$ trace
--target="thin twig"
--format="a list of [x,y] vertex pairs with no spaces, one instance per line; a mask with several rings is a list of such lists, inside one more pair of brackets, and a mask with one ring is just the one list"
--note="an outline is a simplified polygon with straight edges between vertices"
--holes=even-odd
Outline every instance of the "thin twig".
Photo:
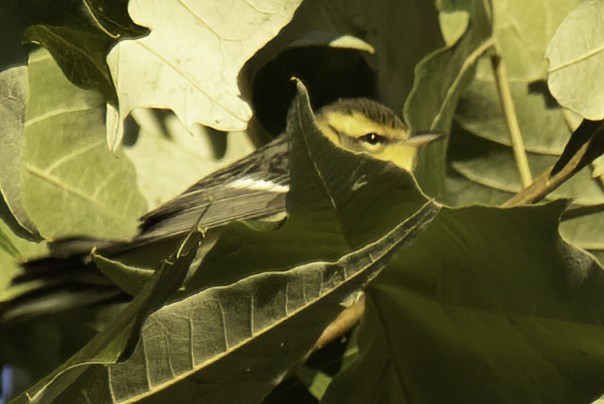
[[321,348],[345,334],[349,330],[353,328],[359,322],[363,315],[365,307],[365,298],[363,294],[354,304],[342,311],[334,321],[329,324],[315,344],[313,351],[315,351]]
[[546,196],[557,188],[575,174],[591,144],[591,140],[583,144],[565,166],[554,175],[550,177],[553,167],[550,168],[540,175],[530,186],[525,188],[513,197],[501,205],[503,207],[512,207],[537,202],[541,200]]
[[507,125],[517,167],[523,187],[527,187],[531,185],[532,181],[532,177],[516,113],[513,100],[510,89],[504,60],[503,60],[496,44],[490,57],[496,85],[505,120]]

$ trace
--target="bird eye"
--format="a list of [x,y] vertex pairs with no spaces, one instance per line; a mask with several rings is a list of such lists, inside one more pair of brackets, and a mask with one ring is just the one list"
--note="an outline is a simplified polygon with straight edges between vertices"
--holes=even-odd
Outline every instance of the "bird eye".
[[385,137],[380,135],[376,133],[369,133],[360,137],[361,140],[371,145],[375,145],[380,144],[385,142]]

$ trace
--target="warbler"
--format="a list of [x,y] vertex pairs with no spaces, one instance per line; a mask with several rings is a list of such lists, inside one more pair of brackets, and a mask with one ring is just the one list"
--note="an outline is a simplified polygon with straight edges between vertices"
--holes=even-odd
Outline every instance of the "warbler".
[[[249,155],[203,178],[180,195],[142,217],[138,235],[128,242],[121,242],[79,239],[63,240],[50,247],[53,255],[23,263],[26,272],[15,279],[16,284],[42,279],[45,285],[51,285],[47,294],[57,294],[57,287],[62,288],[54,306],[45,294],[38,291],[28,292],[14,299],[8,312],[11,319],[35,315],[41,305],[46,313],[84,304],[90,304],[124,295],[121,291],[98,271],[90,261],[91,248],[96,247],[101,255],[113,257],[139,267],[141,256],[152,267],[173,250],[195,224],[207,231],[218,229],[235,220],[263,219],[285,212],[285,196],[289,189],[289,173],[287,135],[283,134]],[[364,153],[378,159],[391,162],[405,170],[412,171],[416,162],[417,148],[441,137],[437,134],[425,133],[413,136],[399,117],[390,109],[378,102],[363,98],[339,100],[322,108],[316,113],[315,121],[322,134],[336,145],[351,152]],[[92,283],[95,292],[89,291]],[[47,299],[42,305],[41,299]]]

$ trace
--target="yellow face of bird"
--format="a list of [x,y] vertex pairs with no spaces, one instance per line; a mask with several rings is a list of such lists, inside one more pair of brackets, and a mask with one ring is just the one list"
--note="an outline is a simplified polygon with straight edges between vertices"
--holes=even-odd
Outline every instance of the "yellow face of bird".
[[389,161],[410,172],[414,169],[417,156],[417,150],[419,146],[435,139],[437,135],[426,135],[411,137],[406,127],[393,111],[379,103],[366,99],[350,99],[336,102],[325,107],[318,112],[316,119],[317,124],[322,133],[335,144],[344,149],[354,152],[364,152],[379,160]]

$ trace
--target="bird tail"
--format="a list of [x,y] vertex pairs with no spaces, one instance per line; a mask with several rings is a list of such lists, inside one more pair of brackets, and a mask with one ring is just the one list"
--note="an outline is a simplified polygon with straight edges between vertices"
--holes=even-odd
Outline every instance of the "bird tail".
[[32,259],[21,263],[23,272],[12,279],[14,289],[22,291],[6,302],[0,303],[0,324],[9,322],[27,320],[37,317],[52,315],[71,310],[131,300],[131,296],[124,291],[95,266],[90,255],[93,248],[101,255],[121,262],[128,266],[140,268],[156,268],[158,263],[174,252],[184,237],[181,233],[170,237],[140,237],[130,241],[118,241],[75,238],[59,240],[49,245],[51,251],[50,255]]
[[7,301],[0,303],[0,324],[4,324],[29,320],[36,317],[46,316],[76,309],[115,302],[127,301],[130,297],[110,280],[91,262],[89,254],[92,245],[105,245],[109,242],[90,240],[86,241],[78,240],[79,246],[73,244],[68,248],[61,249],[57,246],[51,246],[52,255],[33,259],[20,263],[23,272],[12,279],[12,288],[16,291],[16,295]]

